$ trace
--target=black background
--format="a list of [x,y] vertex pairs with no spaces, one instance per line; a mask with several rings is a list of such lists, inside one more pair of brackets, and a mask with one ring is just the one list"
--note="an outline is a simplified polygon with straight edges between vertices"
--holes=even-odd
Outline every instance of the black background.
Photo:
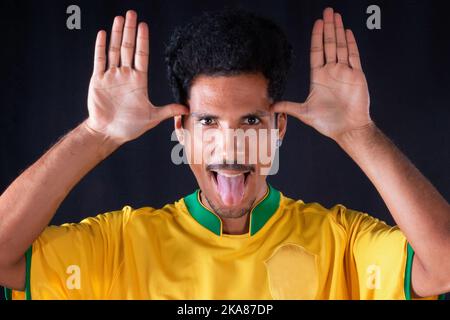
[[[345,26],[353,30],[358,41],[363,67],[369,84],[372,117],[381,129],[387,134],[448,200],[449,194],[449,142],[450,48],[448,16],[441,1],[273,1],[72,1],[4,1],[0,1],[2,44],[1,48],[0,107],[0,189],[2,193],[16,177],[35,161],[59,139],[87,117],[87,89],[92,70],[93,52],[96,33],[100,28],[109,32],[114,15],[125,14],[127,9],[136,9],[140,19],[149,23],[151,36],[151,54],[149,78],[149,96],[155,105],[173,102],[165,73],[163,53],[173,28],[205,10],[219,9],[228,6],[245,8],[274,20],[282,27],[293,45],[296,56],[284,99],[303,101],[307,96],[309,85],[309,55],[310,33],[314,20],[320,17],[325,6],[332,6],[343,15]],[[170,140],[173,122],[169,120],[134,141],[127,143],[87,175],[72,191],[59,208],[51,224],[77,222],[86,217],[121,208],[125,205],[160,207],[192,192],[198,185],[187,166],[177,166],[171,163],[170,152],[175,143]],[[280,155],[281,166],[278,174],[269,178],[269,182],[288,196],[310,202],[318,202],[327,207],[340,203],[350,208],[366,212],[391,224],[395,224],[381,198],[364,174],[334,142],[291,117]],[[366,8],[373,3],[381,6],[382,30],[369,30],[366,26]],[[81,9],[81,30],[68,30],[66,26],[66,7],[76,3]]]

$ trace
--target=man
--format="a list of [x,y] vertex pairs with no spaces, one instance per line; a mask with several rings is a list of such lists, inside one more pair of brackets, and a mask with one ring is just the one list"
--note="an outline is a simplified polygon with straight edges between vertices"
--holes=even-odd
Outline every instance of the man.
[[[88,101],[89,117],[56,144],[40,159],[13,182],[0,198],[0,284],[14,290],[6,292],[11,298],[44,299],[385,299],[435,298],[450,289],[450,211],[449,204],[377,127],[370,117],[368,89],[352,31],[344,29],[341,16],[328,7],[312,28],[310,94],[304,103],[280,101],[291,57],[291,48],[281,30],[270,21],[241,11],[227,11],[205,14],[175,32],[167,49],[168,72],[176,103],[157,108],[149,101],[147,92],[149,32],[146,23],[137,24],[137,14],[132,11],[114,20],[109,47],[106,54],[106,32],[100,31],[97,36],[94,66]],[[129,206],[72,224],[47,227],[58,206],[84,175],[123,144],[140,136],[164,120],[174,116],[176,132],[200,188],[191,194],[159,209],[148,207],[134,209]],[[337,205],[329,209],[317,204],[290,199],[266,182],[267,173],[263,161],[249,161],[250,144],[223,147],[236,136],[229,135],[234,131],[257,132],[256,151],[266,146],[273,165],[274,151],[273,134],[279,147],[287,128],[287,114],[300,120],[336,142],[362,169],[378,190],[399,227],[391,227],[368,215]],[[211,132],[225,140],[204,138]],[[200,152],[202,161],[195,161]],[[245,161],[236,161],[240,154]]]

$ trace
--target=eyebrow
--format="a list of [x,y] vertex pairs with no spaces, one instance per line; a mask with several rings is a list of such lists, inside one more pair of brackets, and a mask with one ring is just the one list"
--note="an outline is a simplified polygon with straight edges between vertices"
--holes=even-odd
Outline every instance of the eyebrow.
[[197,112],[193,112],[189,114],[190,116],[198,118],[211,118],[215,119],[219,117],[217,116],[212,114],[206,113]]
[[[246,118],[254,116],[261,117],[265,117],[270,116],[270,112],[262,110],[255,110],[257,111],[246,114],[240,118]],[[207,118],[218,119],[219,117],[220,116],[208,113],[197,112],[193,112],[189,114],[193,117],[200,118]]]
[[249,113],[243,116],[242,118],[246,118],[251,116],[266,117],[270,116],[270,112],[263,110],[256,110],[255,112]]

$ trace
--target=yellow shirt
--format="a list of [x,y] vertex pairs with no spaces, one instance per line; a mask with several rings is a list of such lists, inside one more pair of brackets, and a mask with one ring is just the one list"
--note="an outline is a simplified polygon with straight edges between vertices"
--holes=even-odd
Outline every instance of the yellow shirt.
[[409,299],[413,251],[402,232],[396,227],[390,227],[383,222],[368,215],[336,205],[329,210],[317,203],[306,203],[288,198],[269,185],[266,195],[251,211],[249,233],[241,235],[223,235],[221,219],[201,204],[198,191],[160,209],[145,207],[137,209],[126,206],[122,209],[85,219],[79,223],[47,227],[27,253],[26,292],[8,290],[7,295],[15,299],[257,299]]

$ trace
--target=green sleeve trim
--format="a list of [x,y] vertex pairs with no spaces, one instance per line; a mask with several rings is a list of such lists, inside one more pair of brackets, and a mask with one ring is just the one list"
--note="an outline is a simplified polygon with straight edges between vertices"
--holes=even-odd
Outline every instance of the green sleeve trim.
[[[31,291],[30,280],[31,266],[32,250],[32,246],[30,246],[30,247],[25,254],[26,261],[26,265],[25,286],[25,296],[26,300],[31,300]],[[4,291],[5,299],[8,300],[12,300],[12,289],[4,287]]]
[[4,295],[6,300],[11,300],[12,298],[12,290],[8,288],[4,287]]
[[31,281],[30,283],[31,270],[32,250],[32,246],[30,246],[26,253],[26,277],[25,296],[26,300],[32,300],[31,293]]
[[411,244],[407,243],[407,258],[405,271],[404,286],[404,291],[406,300],[411,300],[411,291],[412,267],[413,261],[414,251],[410,245]]
[[[406,300],[412,300],[411,296],[412,286],[412,268],[414,255],[414,251],[412,247],[411,247],[409,243],[407,243],[407,259],[405,271],[404,289],[405,295]],[[442,294],[438,296],[438,300],[445,300],[445,294]]]

